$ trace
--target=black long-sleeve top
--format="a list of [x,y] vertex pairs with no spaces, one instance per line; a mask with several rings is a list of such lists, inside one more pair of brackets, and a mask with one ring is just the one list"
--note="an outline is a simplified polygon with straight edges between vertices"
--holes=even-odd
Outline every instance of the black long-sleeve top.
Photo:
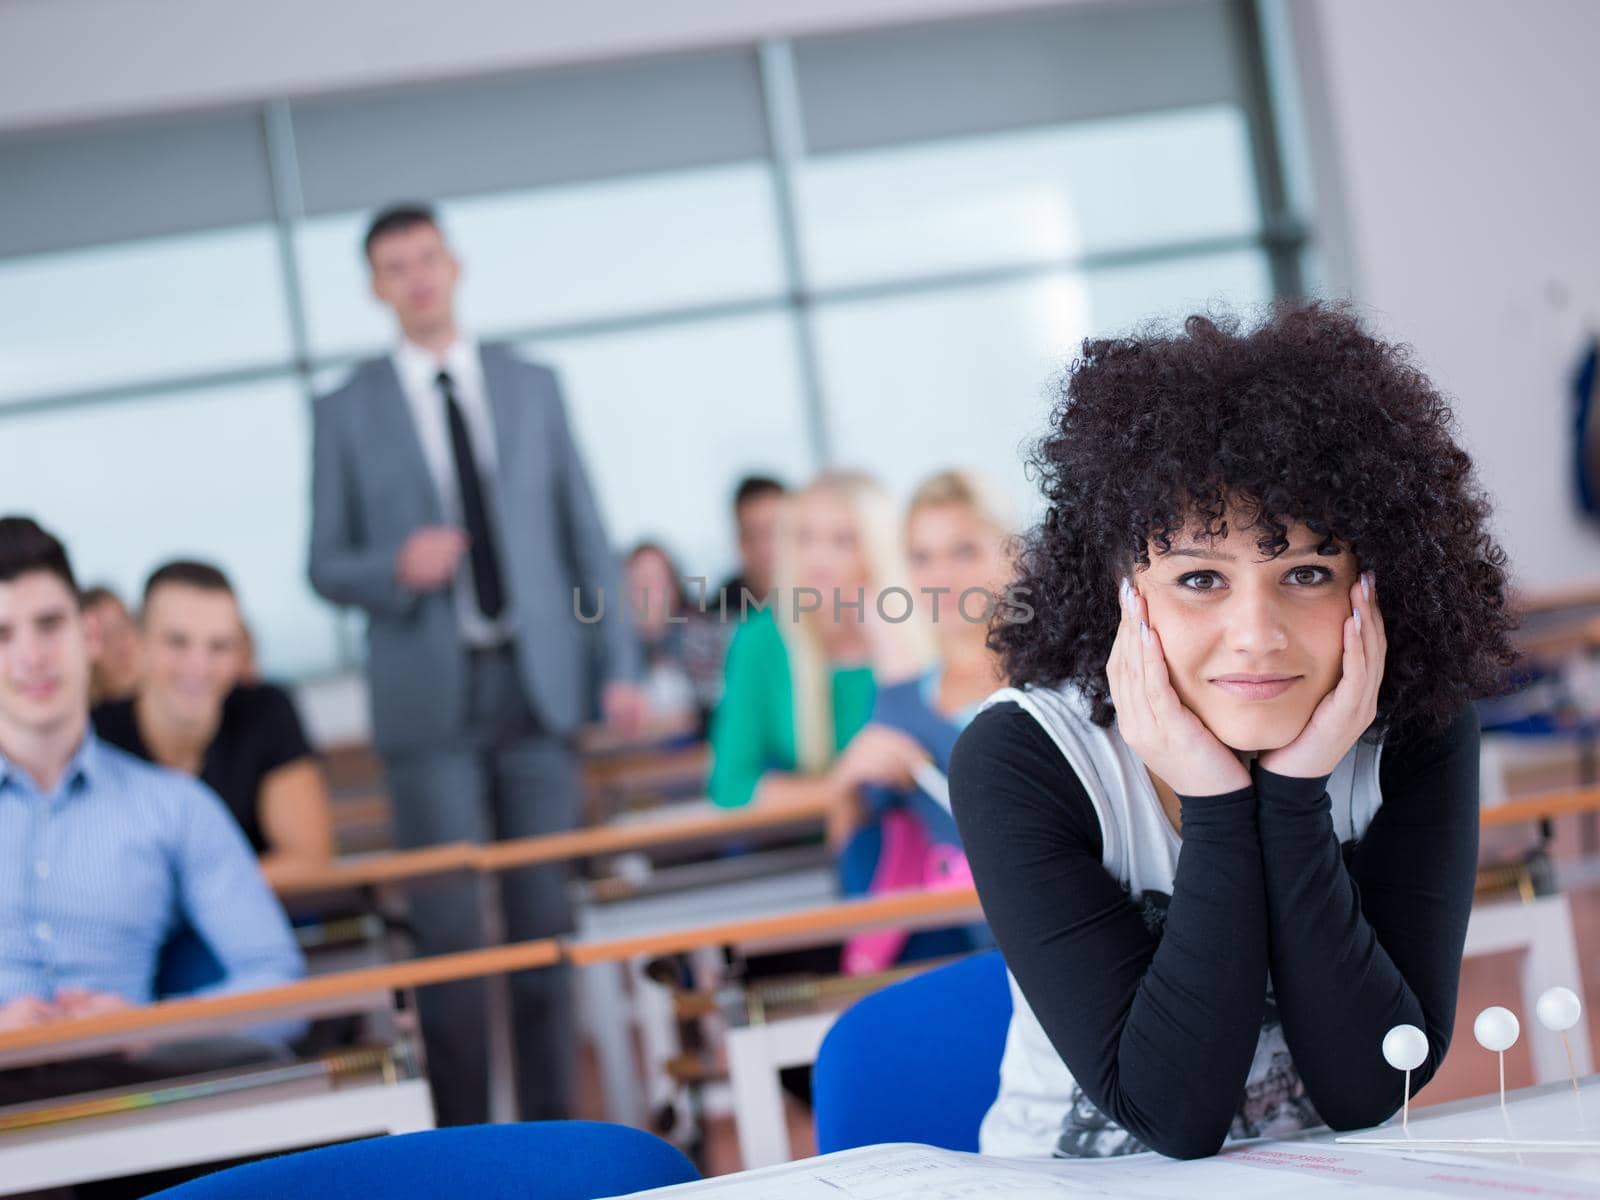
[[1099,821],[1083,784],[1044,729],[1014,702],[980,713],[957,743],[950,771],[952,802],[987,917],[1011,971],[1058,1054],[1093,1105],[1152,1149],[1173,1157],[1204,1157],[1221,1147],[1238,1109],[1260,1033],[1269,977],[1292,1058],[1317,1113],[1336,1130],[1375,1125],[1399,1109],[1405,1079],[1381,1057],[1382,1036],[1396,1024],[1413,1023],[1428,1035],[1430,1058],[1411,1075],[1413,1092],[1431,1078],[1449,1046],[1477,853],[1478,722],[1469,706],[1439,735],[1386,743],[1380,760],[1381,807],[1355,846],[1341,847],[1333,826],[1325,779],[1288,778],[1255,767],[1250,787],[1218,797],[1180,797],[1183,842],[1164,926],[1150,929],[1122,885],[1104,869]]

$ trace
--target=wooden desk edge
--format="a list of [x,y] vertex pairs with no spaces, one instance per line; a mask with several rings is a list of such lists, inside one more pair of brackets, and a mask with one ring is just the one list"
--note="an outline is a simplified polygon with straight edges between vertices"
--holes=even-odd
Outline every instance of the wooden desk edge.
[[1600,811],[1600,788],[1581,788],[1526,795],[1510,799],[1501,804],[1480,809],[1480,827],[1489,828],[1521,823],[1528,823],[1564,816]]
[[933,892],[917,891],[846,902],[760,918],[691,927],[638,936],[565,943],[566,959],[578,967],[644,955],[674,953],[707,946],[818,935],[837,936],[885,926],[921,924],[930,920],[980,918],[983,912],[975,889],[967,888]]
[[695,812],[688,817],[588,828],[479,846],[471,843],[454,843],[334,861],[319,871],[281,882],[274,891],[286,898],[410,880],[457,871],[492,872],[659,846],[797,826],[822,824],[828,807],[818,803]]
[[322,893],[474,869],[478,847],[470,843],[459,842],[402,851],[392,851],[346,859],[335,859],[320,870],[280,882],[274,889],[282,897]]
[[481,871],[490,872],[686,842],[803,825],[820,825],[826,816],[828,806],[818,803],[704,811],[679,819],[610,825],[497,843],[475,849],[474,864]]
[[562,958],[561,944],[554,939],[543,939],[310,977],[275,987],[223,995],[174,999],[112,1013],[40,1025],[0,1034],[0,1054],[50,1045],[67,1046],[83,1040],[137,1033],[188,1023],[235,1017],[245,1024],[309,1002],[365,992],[388,991],[558,964]]

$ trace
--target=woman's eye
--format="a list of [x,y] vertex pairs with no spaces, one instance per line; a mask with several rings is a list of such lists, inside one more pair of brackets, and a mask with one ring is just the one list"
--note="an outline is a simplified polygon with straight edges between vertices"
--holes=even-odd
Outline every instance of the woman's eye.
[[1298,566],[1289,571],[1287,578],[1298,586],[1313,586],[1333,579],[1333,573],[1327,568],[1319,566]]
[[1179,587],[1189,590],[1201,591],[1216,590],[1222,586],[1222,581],[1216,572],[1208,571],[1186,573],[1177,580]]

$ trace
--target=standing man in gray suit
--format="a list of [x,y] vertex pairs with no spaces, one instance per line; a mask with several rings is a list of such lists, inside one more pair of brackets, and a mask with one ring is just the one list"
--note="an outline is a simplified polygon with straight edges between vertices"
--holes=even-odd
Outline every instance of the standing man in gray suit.
[[[373,740],[385,767],[401,847],[521,837],[567,830],[577,823],[581,795],[574,732],[590,715],[597,680],[605,719],[626,731],[637,726],[642,708],[636,646],[623,617],[618,573],[552,371],[465,336],[455,322],[454,291],[461,270],[431,209],[409,206],[385,210],[371,224],[364,243],[374,295],[395,313],[401,341],[390,355],[362,363],[346,384],[316,404],[309,578],[323,598],[367,612]],[[475,981],[423,989],[421,1014],[437,1115],[441,1125],[488,1120],[486,988]],[[559,967],[510,977],[522,1119],[566,1116],[575,1051],[570,981]],[[507,937],[518,941],[568,932],[572,921],[563,868],[543,867],[506,873],[500,879]],[[411,905],[420,953],[468,950],[483,942],[477,882],[418,888]],[[587,625],[575,616],[574,588],[591,614],[600,590],[609,598],[607,619]]]

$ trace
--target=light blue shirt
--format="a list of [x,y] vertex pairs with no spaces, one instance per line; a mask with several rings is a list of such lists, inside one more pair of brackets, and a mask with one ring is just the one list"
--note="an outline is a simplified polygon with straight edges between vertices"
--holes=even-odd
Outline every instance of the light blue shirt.
[[279,903],[266,884],[250,846],[222,802],[208,787],[189,776],[144,762],[100,740],[89,731],[54,791],[43,793],[27,772],[0,755],[0,1004],[28,994],[50,1000],[59,990],[81,988],[119,995],[136,1004],[150,1003],[161,949],[186,922],[209,947],[223,969],[223,978],[194,994],[243,991],[286,983],[304,974],[304,962]]

